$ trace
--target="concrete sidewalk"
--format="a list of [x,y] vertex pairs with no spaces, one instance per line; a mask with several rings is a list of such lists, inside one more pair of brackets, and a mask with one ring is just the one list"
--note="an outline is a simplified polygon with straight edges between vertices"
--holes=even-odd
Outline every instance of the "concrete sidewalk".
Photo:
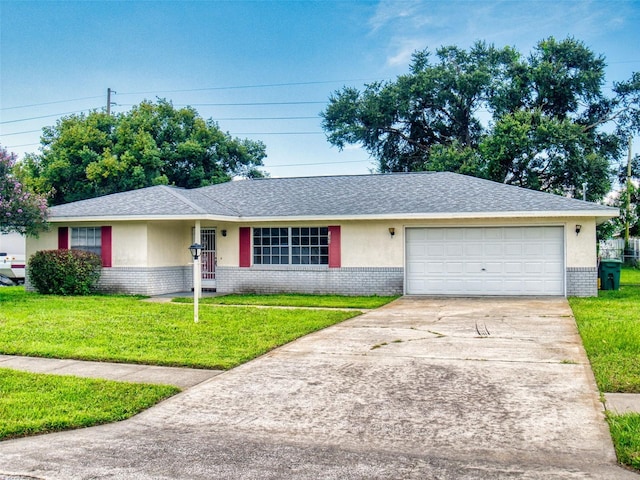
[[307,336],[191,388],[126,421],[91,428],[0,442],[0,477],[23,476],[51,480],[107,478],[140,480],[165,479],[300,479],[531,480],[602,479],[638,480],[638,475],[618,467],[599,395],[566,299],[404,298],[381,308]]
[[616,393],[605,393],[605,408],[610,411],[617,414],[640,413],[640,394]]
[[0,367],[22,370],[37,373],[42,373],[62,375],[71,375],[90,378],[99,378],[111,380],[130,382],[174,385],[183,389],[192,387],[223,372],[219,370],[211,370],[143,365],[58,359],[4,355],[0,355]]
[[[9,368],[37,373],[68,375],[91,378],[98,378],[129,382],[160,384],[174,385],[183,389],[192,387],[208,379],[223,373],[223,370],[196,369],[181,367],[168,367],[105,362],[101,362],[6,355],[0,354],[0,368]],[[612,393],[605,393],[605,408],[617,414],[640,413],[640,394]]]

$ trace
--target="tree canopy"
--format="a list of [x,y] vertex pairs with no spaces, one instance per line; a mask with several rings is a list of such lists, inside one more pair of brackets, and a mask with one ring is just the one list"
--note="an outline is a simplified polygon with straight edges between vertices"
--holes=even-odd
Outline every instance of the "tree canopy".
[[73,115],[62,118],[54,126],[43,129],[41,154],[26,156],[21,167],[21,177],[38,192],[51,192],[50,203],[58,204],[160,184],[167,184],[188,188],[193,188],[228,181],[234,176],[259,177],[265,175],[258,169],[266,155],[263,142],[235,138],[221,131],[213,120],[205,120],[191,107],[176,109],[169,101],[160,100],[156,102],[144,101],[126,113],[111,115],[96,111],[88,114]]
[[14,174],[14,168],[16,160],[16,156],[0,146],[0,233],[15,232],[23,234],[36,235],[47,227],[47,201],[45,196],[34,194],[27,189]]
[[379,172],[419,171],[428,170],[458,172],[534,189],[581,197],[586,189],[587,199],[601,199],[610,189],[614,165],[626,145],[626,135],[640,128],[638,102],[640,79],[636,74],[627,82],[615,85],[613,98],[603,95],[605,59],[571,37],[561,41],[549,37],[539,43],[527,58],[511,47],[498,48],[483,42],[476,42],[468,51],[454,46],[441,47],[434,56],[427,50],[414,53],[409,73],[399,76],[395,81],[377,82],[366,85],[363,91],[348,86],[332,94],[327,107],[322,113],[324,130],[330,143],[340,148],[350,144],[361,144],[378,162]]

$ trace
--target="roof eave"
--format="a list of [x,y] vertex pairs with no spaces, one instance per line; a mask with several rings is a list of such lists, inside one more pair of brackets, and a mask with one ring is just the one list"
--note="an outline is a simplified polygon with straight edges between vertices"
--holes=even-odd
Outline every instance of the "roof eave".
[[237,218],[218,215],[193,214],[187,215],[137,215],[85,216],[52,216],[47,220],[51,223],[91,222],[100,222],[102,223],[136,221],[195,221],[199,220],[214,221],[233,221]]
[[366,220],[413,220],[474,219],[505,218],[565,218],[569,217],[590,218],[596,218],[599,223],[608,219],[619,216],[619,212],[612,209],[612,211],[594,210],[583,210],[575,211],[571,210],[553,211],[518,211],[496,212],[454,212],[422,213],[408,213],[353,215],[323,215],[291,216],[263,216],[241,217],[232,221],[245,223],[254,222],[309,221]]
[[611,218],[619,216],[619,211],[613,209],[609,210],[574,210],[540,211],[468,212],[407,213],[377,214],[356,215],[352,214],[338,215],[307,215],[285,216],[235,216],[195,214],[183,215],[124,215],[102,216],[54,216],[49,219],[50,223],[98,222],[153,221],[209,221],[239,223],[256,223],[292,221],[337,221],[360,220],[413,220],[474,219],[503,218],[595,218],[597,223],[601,223]]

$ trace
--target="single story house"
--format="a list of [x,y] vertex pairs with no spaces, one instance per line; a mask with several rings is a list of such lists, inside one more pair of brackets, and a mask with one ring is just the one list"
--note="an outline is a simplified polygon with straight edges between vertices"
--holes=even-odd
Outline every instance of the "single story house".
[[103,291],[154,295],[191,290],[193,283],[193,261],[188,248],[194,241],[204,246],[201,260],[202,288],[226,292],[294,292],[356,294],[479,295],[532,295],[597,296],[596,224],[618,215],[618,210],[597,204],[447,172],[410,173],[261,179],[236,181],[190,190],[167,186],[156,186],[56,206],[50,209],[51,231],[27,240],[27,256],[44,249],[73,248],[90,250],[102,255],[103,271],[99,286]]

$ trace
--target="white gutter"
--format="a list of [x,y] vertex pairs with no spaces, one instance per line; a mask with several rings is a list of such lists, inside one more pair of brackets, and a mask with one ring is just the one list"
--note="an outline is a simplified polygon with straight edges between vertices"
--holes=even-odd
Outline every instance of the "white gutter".
[[540,218],[581,217],[596,218],[598,222],[619,216],[619,210],[611,209],[611,211],[601,210],[535,211],[472,212],[405,213],[354,215],[311,215],[289,216],[245,216],[247,217],[201,214],[203,215],[127,215],[101,216],[80,216],[76,217],[68,216],[50,217],[48,222],[55,223],[86,222],[153,221],[189,221],[204,220],[216,222],[247,223],[318,221],[378,220],[409,220],[413,219],[426,220],[457,219],[517,218]]

